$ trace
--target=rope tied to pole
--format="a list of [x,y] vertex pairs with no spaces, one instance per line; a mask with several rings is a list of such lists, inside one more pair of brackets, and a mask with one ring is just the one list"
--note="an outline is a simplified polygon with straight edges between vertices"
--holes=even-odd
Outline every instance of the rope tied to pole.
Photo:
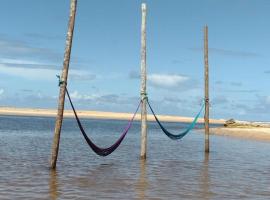
[[60,75],[56,75],[56,76],[58,79],[58,85],[59,87],[63,85],[67,86],[65,85],[67,85],[66,81],[64,81]]
[[145,100],[144,99],[148,100],[148,97],[146,92],[142,92],[140,93],[141,97],[141,101]]
[[212,107],[212,104],[209,98],[205,98],[203,101],[203,103],[207,104],[206,103],[210,106],[208,107]]

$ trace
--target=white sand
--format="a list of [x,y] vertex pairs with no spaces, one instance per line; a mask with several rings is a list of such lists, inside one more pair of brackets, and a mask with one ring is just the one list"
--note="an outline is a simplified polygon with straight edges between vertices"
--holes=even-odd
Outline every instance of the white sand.
[[212,134],[219,135],[228,136],[246,139],[250,139],[254,140],[265,141],[269,142],[270,140],[270,128],[255,128],[257,127],[251,128],[231,128],[221,127],[219,128],[210,128],[210,133]]
[[[50,109],[43,109],[23,108],[22,108],[0,107],[0,115],[4,115],[25,116],[46,116],[55,117],[56,115],[56,110]],[[120,113],[112,112],[90,111],[77,111],[79,117],[84,118],[108,119],[112,119],[127,120],[131,118],[133,114],[131,113]],[[172,122],[190,122],[194,119],[190,117],[174,116],[162,115],[158,115],[158,116],[161,121]],[[74,117],[73,111],[69,110],[65,110],[64,115],[64,117]],[[225,120],[211,119],[210,118],[210,123],[220,124],[224,124]],[[148,115],[148,120],[150,121],[154,121],[154,117],[152,115]],[[140,121],[140,114],[137,114],[135,119]],[[201,118],[197,121],[202,124],[204,120]]]

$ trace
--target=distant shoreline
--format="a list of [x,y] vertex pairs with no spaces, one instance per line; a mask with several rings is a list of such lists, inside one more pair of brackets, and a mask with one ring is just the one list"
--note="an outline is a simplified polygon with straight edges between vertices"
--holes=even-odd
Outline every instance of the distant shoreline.
[[[215,128],[210,128],[210,134],[216,135],[225,136],[243,139],[254,140],[266,142],[270,142],[270,128],[256,127],[240,127],[242,128],[234,127],[229,127],[231,128],[225,127],[217,127]],[[204,131],[205,130],[201,129],[198,131],[204,133]]]
[[[24,108],[2,107],[0,107],[0,115],[15,116],[22,116],[51,117],[55,117],[56,115],[56,110],[52,109],[46,109]],[[102,119],[128,120],[132,117],[133,113],[122,113],[114,112],[92,111],[86,111],[78,110],[77,112],[80,118]],[[193,121],[192,117],[173,116],[165,115],[158,115],[158,116],[161,121],[168,122],[182,122],[187,123]],[[220,119],[210,119],[210,123],[215,124],[224,124],[226,120]],[[64,114],[64,118],[65,117],[71,118],[74,117],[72,110],[65,110]],[[148,115],[147,118],[150,122],[155,120],[153,116],[154,115]],[[204,123],[204,119],[203,118],[199,118],[197,123]],[[136,114],[135,120],[140,120],[140,114]]]
[[[254,127],[210,127],[210,134],[226,136],[239,138],[244,139],[256,140],[268,142],[270,141],[270,128]],[[7,116],[20,116],[43,117],[56,117],[56,110],[52,109],[45,109],[23,108],[0,107],[0,115]],[[77,112],[80,118],[97,119],[122,120],[128,120],[134,115],[131,113],[104,112],[100,111],[85,111],[79,110]],[[158,115],[159,119],[164,122],[177,122],[188,123],[194,119],[190,117],[175,116],[163,115]],[[221,119],[210,119],[210,124],[220,125],[225,125],[225,120]],[[65,118],[74,118],[74,114],[73,114],[72,110],[65,110],[64,115]],[[147,115],[148,121],[155,121],[153,115]],[[204,123],[204,119],[199,117],[198,123]],[[140,120],[140,114],[136,114],[135,120]],[[204,129],[197,130],[202,133],[204,132]]]

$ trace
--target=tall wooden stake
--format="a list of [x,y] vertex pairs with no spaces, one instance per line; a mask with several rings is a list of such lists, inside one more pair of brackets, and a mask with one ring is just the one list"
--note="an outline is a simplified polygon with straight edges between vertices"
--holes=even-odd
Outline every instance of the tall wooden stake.
[[65,86],[67,83],[68,72],[69,66],[70,58],[72,43],[73,34],[75,19],[76,12],[77,0],[71,0],[70,4],[70,8],[69,25],[66,40],[66,45],[64,57],[63,68],[62,73],[61,80],[64,83],[60,85],[59,99],[58,106],[58,110],[56,118],[55,126],[54,137],[52,148],[51,158],[51,162],[50,164],[52,169],[55,169],[58,155],[59,146],[61,129],[62,125],[64,108],[65,96],[66,90]]
[[209,76],[208,53],[208,26],[205,26],[204,29],[204,56],[205,74],[205,113],[204,117],[205,127],[205,152],[208,153],[209,153]]
[[142,11],[142,15],[141,34],[141,97],[142,101],[141,110],[141,149],[140,158],[142,159],[146,159],[147,141],[147,113],[146,106],[147,102],[146,85],[146,10],[147,12],[146,4],[143,3],[141,7]]

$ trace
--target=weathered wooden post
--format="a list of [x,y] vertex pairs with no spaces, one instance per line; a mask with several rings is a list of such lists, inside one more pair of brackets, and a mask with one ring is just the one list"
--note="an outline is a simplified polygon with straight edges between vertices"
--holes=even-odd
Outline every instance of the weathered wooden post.
[[204,117],[205,127],[205,153],[209,153],[209,76],[208,53],[208,26],[205,26],[204,29],[204,59],[205,71],[204,76],[205,74],[205,113]]
[[56,118],[55,126],[54,137],[52,148],[51,159],[51,168],[54,169],[56,168],[56,164],[57,160],[59,147],[60,137],[61,130],[63,117],[64,107],[66,89],[65,87],[67,83],[68,72],[69,66],[70,58],[72,43],[73,34],[75,19],[76,12],[77,0],[71,0],[70,4],[70,8],[69,25],[66,40],[66,45],[64,57],[63,67],[61,79],[62,83],[60,86],[59,99],[58,106],[58,110]]
[[141,34],[141,98],[142,102],[141,109],[141,149],[140,158],[142,159],[146,159],[147,141],[147,113],[146,106],[147,102],[146,85],[146,12],[147,10],[146,5],[144,2],[141,7],[142,11],[142,15]]

